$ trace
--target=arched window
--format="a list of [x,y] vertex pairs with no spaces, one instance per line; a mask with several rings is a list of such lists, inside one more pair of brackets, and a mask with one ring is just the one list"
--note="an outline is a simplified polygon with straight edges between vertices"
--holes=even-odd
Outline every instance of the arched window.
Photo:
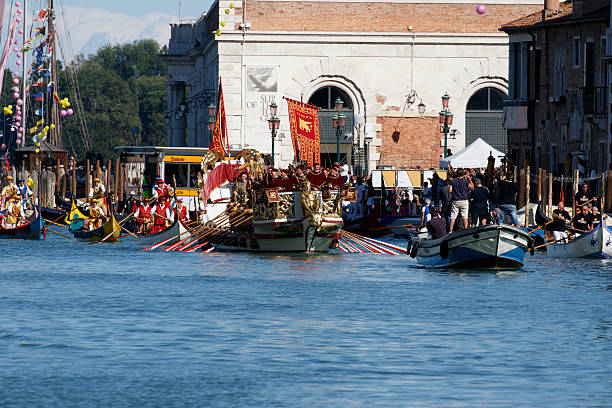
[[343,102],[343,113],[346,117],[345,125],[339,138],[340,146],[340,161],[350,163],[350,155],[353,139],[354,124],[353,107],[352,100],[346,92],[334,86],[326,86],[316,90],[308,100],[308,104],[319,107],[319,123],[321,147],[321,164],[326,167],[330,167],[337,159],[337,143],[338,139],[336,130],[333,126],[333,116],[337,114],[335,107],[335,102],[339,97]]
[[495,148],[502,152],[507,152],[507,133],[503,126],[503,101],[508,97],[504,92],[492,87],[488,87],[479,90],[471,96],[467,104],[466,113],[466,145],[470,144],[479,138],[481,138]]

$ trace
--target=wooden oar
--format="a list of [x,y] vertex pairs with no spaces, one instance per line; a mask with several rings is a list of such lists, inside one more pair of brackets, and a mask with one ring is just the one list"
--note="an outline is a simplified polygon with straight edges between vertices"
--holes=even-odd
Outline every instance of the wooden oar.
[[48,220],[44,218],[42,219],[46,222],[50,224],[47,225],[55,225],[53,224],[61,225],[57,223],[57,221],[65,217],[67,215],[65,214],[63,215],[62,215],[53,221]]
[[121,229],[125,232],[126,232],[130,235],[140,240],[141,238],[130,231],[126,228],[121,225],[120,224]]
[[119,226],[116,228],[109,234],[101,240],[88,243],[84,244],[86,245],[90,245],[97,244],[104,242],[109,238],[117,231],[121,228],[121,225],[117,225]]
[[72,238],[58,232],[51,229],[47,227],[45,227],[45,230],[56,234],[68,239],[72,239]]
[[544,227],[554,221],[555,220],[551,220],[549,221],[543,225],[527,233],[530,234],[531,234],[536,231]]
[[551,241],[547,243],[539,245],[534,247],[534,250],[543,247],[547,246],[551,244],[556,243],[556,241],[554,240],[552,241]]

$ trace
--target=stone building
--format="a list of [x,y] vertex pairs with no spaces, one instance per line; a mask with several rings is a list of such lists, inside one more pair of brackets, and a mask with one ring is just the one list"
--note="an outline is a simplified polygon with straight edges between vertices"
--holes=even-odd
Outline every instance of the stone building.
[[547,0],[543,9],[502,26],[501,30],[509,34],[509,97],[505,102],[504,115],[513,161],[521,167],[528,163],[534,168],[544,168],[558,175],[569,175],[572,169],[579,169],[584,176],[610,169],[610,142],[608,120],[608,86],[607,67],[604,59],[607,47],[606,30],[609,26],[610,0],[587,0],[560,3],[556,0]]
[[[252,146],[263,152],[271,153],[271,138],[267,123],[269,102],[276,101],[279,105],[281,140],[275,141],[276,163],[284,166],[293,159],[285,97],[320,106],[322,162],[328,164],[336,159],[336,133],[332,125],[334,101],[339,97],[343,100],[348,121],[340,137],[342,157],[359,173],[384,163],[396,167],[437,167],[443,152],[444,141],[438,123],[442,95],[448,92],[454,119],[448,142],[453,153],[480,136],[500,150],[506,150],[506,133],[502,126],[502,101],[508,93],[508,36],[498,30],[502,24],[542,8],[540,0],[483,0],[475,4],[465,0],[417,0],[357,1],[335,0],[252,0],[234,1],[216,1],[197,21],[172,24],[168,53],[163,56],[168,65],[168,145],[208,146],[210,135],[206,128],[209,102],[214,101],[219,75],[222,79],[231,145],[238,147]],[[477,4],[485,4],[485,14],[476,12]]]

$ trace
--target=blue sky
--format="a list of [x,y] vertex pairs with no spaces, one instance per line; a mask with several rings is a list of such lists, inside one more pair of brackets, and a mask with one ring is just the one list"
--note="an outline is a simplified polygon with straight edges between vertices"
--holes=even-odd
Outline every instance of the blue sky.
[[[153,11],[178,16],[178,10],[179,0],[105,0],[100,2],[96,2],[91,0],[62,0],[65,7],[72,6],[93,7],[94,4],[98,4],[97,8],[102,8],[113,11],[123,13],[130,16],[140,16]],[[203,11],[209,7],[212,2],[211,0],[181,0],[181,18],[186,17],[197,18]]]
[[[168,43],[170,32],[169,24],[178,21],[179,6],[179,0],[105,0],[101,1],[87,0],[55,0],[57,21],[58,41],[64,46],[59,48],[61,60],[68,61],[80,53],[86,55],[93,53],[100,47],[109,43],[113,44],[129,42],[144,38],[153,38],[163,45]],[[190,18],[195,19],[210,7],[212,0],[181,0],[181,19]],[[37,0],[30,0],[28,7],[29,14],[36,12],[35,8],[43,5],[47,1]],[[7,12],[10,2],[16,0],[7,0]],[[2,29],[6,30],[7,23]]]

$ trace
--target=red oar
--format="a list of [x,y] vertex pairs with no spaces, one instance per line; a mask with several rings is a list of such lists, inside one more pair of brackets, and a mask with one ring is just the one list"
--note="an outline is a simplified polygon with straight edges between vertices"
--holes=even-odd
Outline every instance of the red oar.
[[346,246],[354,252],[363,253],[367,252],[352,243],[350,243],[347,239],[343,239],[343,242],[345,246]]
[[143,250],[155,249],[165,244],[169,241],[170,241],[176,237],[172,237],[165,240],[142,249]]

